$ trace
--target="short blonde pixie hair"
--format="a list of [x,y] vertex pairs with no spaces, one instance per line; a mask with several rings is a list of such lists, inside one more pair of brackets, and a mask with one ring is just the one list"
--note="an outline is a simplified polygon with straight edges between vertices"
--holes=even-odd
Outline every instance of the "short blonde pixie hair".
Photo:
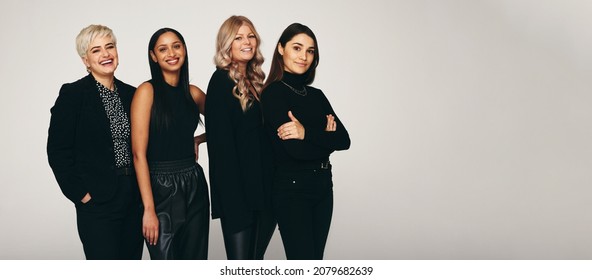
[[85,57],[88,50],[89,45],[95,38],[100,37],[109,37],[113,39],[113,44],[117,45],[117,41],[115,36],[110,28],[106,26],[92,24],[82,29],[76,38],[76,48],[78,53],[81,58]]

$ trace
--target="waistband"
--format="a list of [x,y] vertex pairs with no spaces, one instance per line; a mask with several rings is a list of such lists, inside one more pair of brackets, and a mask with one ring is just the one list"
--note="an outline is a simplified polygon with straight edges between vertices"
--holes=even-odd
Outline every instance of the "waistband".
[[179,160],[169,161],[152,161],[148,163],[150,172],[158,172],[156,173],[164,172],[179,171],[177,170],[193,167],[197,164],[194,157]]
[[116,175],[121,176],[135,176],[135,171],[134,167],[121,167],[123,168],[119,168],[115,169],[115,171]]
[[309,170],[331,170],[332,166],[329,160],[325,160],[321,161],[315,161],[298,163],[287,165],[280,165],[276,168],[280,171],[288,171]]

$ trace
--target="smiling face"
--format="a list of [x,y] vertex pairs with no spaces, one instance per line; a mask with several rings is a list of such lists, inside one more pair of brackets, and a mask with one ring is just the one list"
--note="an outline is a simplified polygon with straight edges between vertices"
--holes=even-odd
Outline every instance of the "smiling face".
[[159,38],[156,43],[154,48],[150,52],[151,59],[155,62],[159,64],[163,71],[170,72],[179,72],[185,61],[186,57],[186,50],[184,45],[178,36],[172,32],[164,32]]
[[104,36],[102,37],[97,37],[90,43],[85,55],[81,58],[88,70],[96,77],[112,77],[118,65],[118,54],[116,46],[113,40],[110,36]]
[[232,61],[241,64],[245,64],[249,62],[254,56],[257,48],[257,40],[256,36],[253,32],[250,27],[246,25],[242,25],[239,29],[232,43],[230,52],[231,52]]
[[284,71],[295,74],[304,74],[310,67],[314,60],[315,50],[314,40],[309,36],[303,33],[301,33],[296,35],[286,43],[285,48],[278,44],[278,51],[282,56],[284,67]]

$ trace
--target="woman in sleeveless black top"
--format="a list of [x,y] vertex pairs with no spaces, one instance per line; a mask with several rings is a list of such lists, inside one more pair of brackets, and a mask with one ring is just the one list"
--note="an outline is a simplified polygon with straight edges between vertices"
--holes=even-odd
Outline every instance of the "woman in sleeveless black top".
[[205,106],[205,94],[197,87],[188,83],[188,58],[184,39],[181,34],[170,28],[159,29],[151,38],[148,47],[148,53],[152,79],[139,86],[133,99],[131,112],[132,132],[132,150],[142,201],[144,206],[143,231],[151,259],[207,259],[209,226],[209,199],[207,185],[202,168],[196,163],[195,142],[202,142],[205,136],[198,136],[194,143],[194,134]]

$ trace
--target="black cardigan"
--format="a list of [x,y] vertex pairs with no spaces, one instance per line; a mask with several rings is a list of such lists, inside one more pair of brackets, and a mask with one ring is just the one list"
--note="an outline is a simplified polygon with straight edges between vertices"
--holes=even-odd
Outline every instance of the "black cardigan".
[[238,232],[253,223],[253,212],[270,209],[270,191],[272,171],[272,154],[269,141],[265,134],[259,102],[255,101],[247,111],[243,112],[238,99],[233,96],[232,91],[235,84],[229,77],[227,70],[216,69],[209,82],[206,98],[205,123],[207,135],[212,212],[212,218],[223,218],[225,224],[231,232]]

